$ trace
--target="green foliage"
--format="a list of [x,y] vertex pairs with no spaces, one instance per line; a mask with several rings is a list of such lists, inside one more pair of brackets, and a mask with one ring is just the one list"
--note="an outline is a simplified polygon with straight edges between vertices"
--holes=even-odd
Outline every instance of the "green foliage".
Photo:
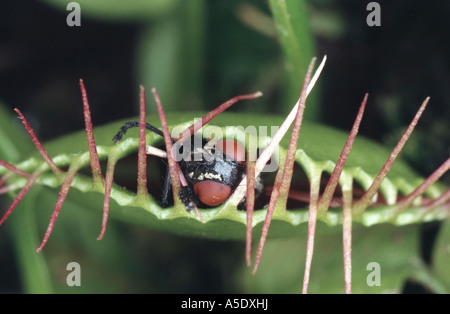
[[[178,0],[154,0],[150,1],[144,0],[131,0],[126,2],[118,0],[100,0],[96,1],[84,0],[75,1],[81,6],[82,14],[95,19],[108,20],[116,22],[131,21],[147,21],[152,18],[158,17],[172,10],[180,1]],[[67,3],[69,3],[55,0],[42,0],[45,2],[66,11]]]

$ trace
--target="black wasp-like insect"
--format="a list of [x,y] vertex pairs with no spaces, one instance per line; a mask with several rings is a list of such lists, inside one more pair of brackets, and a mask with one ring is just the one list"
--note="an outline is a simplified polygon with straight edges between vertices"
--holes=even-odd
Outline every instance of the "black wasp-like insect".
[[[228,139],[220,140],[212,144],[204,139],[195,140],[193,135],[190,140],[185,141],[190,144],[190,149],[187,154],[183,152],[185,145],[177,146],[176,142],[172,139],[174,146],[184,158],[181,158],[178,162],[179,166],[189,185],[182,187],[179,193],[180,198],[188,210],[193,208],[192,201],[200,208],[206,208],[218,206],[228,199],[231,194],[245,175],[245,150],[242,144],[234,140]],[[169,169],[167,169],[164,180],[162,199],[161,203],[162,207],[169,207],[170,199],[172,189]],[[118,144],[127,130],[133,127],[139,127],[139,121],[126,122],[112,140]],[[146,129],[155,133],[163,137],[163,132],[150,124],[146,122]],[[262,183],[257,179],[257,195],[262,191]]]

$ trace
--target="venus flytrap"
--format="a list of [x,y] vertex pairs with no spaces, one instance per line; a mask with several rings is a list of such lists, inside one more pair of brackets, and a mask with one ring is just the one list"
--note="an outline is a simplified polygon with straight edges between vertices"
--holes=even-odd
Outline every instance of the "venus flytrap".
[[[34,155],[17,162],[0,161],[0,192],[18,193],[1,220],[1,225],[34,184],[60,188],[53,214],[38,251],[42,250],[50,235],[71,187],[86,194],[86,200],[103,198],[103,218],[99,240],[105,236],[106,224],[109,214],[121,220],[175,233],[220,239],[246,239],[245,254],[247,264],[251,266],[251,234],[262,226],[261,237],[253,272],[258,269],[266,237],[271,235],[288,236],[303,234],[299,225],[308,224],[305,270],[302,291],[307,292],[313,255],[316,221],[321,220],[330,226],[342,224],[345,292],[351,293],[351,270],[352,224],[356,222],[366,225],[386,223],[401,225],[416,222],[447,219],[450,214],[449,189],[436,182],[450,167],[449,159],[427,179],[422,179],[400,160],[396,161],[396,167],[391,169],[393,162],[405,144],[427,103],[426,99],[407,131],[391,154],[373,142],[356,137],[367,100],[367,94],[363,100],[349,136],[323,126],[302,122],[303,110],[307,110],[306,99],[325,64],[325,57],[313,76],[311,63],[299,100],[286,119],[271,116],[222,113],[237,101],[258,98],[262,93],[236,96],[195,122],[183,115],[165,115],[156,90],[152,90],[158,109],[165,139],[165,152],[155,146],[162,143],[162,137],[146,131],[146,120],[156,125],[155,117],[145,117],[145,90],[141,87],[140,100],[139,139],[128,138],[116,144],[110,138],[125,121],[119,121],[93,129],[85,86],[80,80],[86,130],[41,145],[37,138],[23,115],[16,110],[44,161],[37,161]],[[223,128],[232,124],[243,126],[259,126],[280,125],[279,131],[275,134],[255,162],[249,161],[246,166],[247,175],[225,203],[215,208],[197,208],[193,211],[187,211],[184,203],[179,202],[177,190],[188,184],[173,157],[172,140],[182,143],[207,124]],[[175,205],[164,209],[148,191],[146,173],[146,157],[148,153],[168,159]],[[254,208],[254,190],[255,180],[278,146],[279,152],[279,170],[274,183],[266,182],[267,199],[272,194],[268,208]],[[138,156],[136,171],[137,175],[137,193],[125,190],[115,183],[114,173],[118,160],[137,152]],[[303,168],[309,179],[309,190],[295,192],[296,186],[291,184],[294,163]],[[292,195],[307,195],[308,211],[302,208],[287,211],[286,202]],[[187,126],[179,138],[171,139],[169,131],[180,125]],[[365,188],[364,196],[356,201],[355,181]],[[320,192],[324,173],[329,173],[330,177],[323,193]],[[247,211],[239,210],[237,206],[245,195],[247,199]],[[376,195],[385,197],[389,202],[372,203]],[[294,122],[291,141],[283,136]],[[92,178],[79,172],[90,166]],[[107,162],[104,178],[99,162]],[[342,211],[327,209],[342,206]],[[402,200],[395,195],[405,195]]]

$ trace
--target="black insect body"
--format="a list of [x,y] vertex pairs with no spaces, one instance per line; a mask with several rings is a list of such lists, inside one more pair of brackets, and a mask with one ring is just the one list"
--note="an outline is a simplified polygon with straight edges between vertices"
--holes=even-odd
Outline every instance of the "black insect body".
[[[184,158],[177,158],[178,164],[186,179],[188,185],[183,187],[179,194],[180,198],[188,210],[193,208],[194,203],[200,208],[206,208],[218,206],[224,202],[231,194],[245,175],[245,150],[241,143],[228,139],[220,140],[213,144],[203,139],[197,139],[193,136],[180,146],[173,140],[175,151],[179,153]],[[163,191],[161,204],[164,208],[169,206],[172,193],[172,189],[169,171],[167,168],[163,185]],[[129,128],[135,127],[139,127],[139,121],[133,121],[125,124],[113,139],[116,143],[120,142],[123,136]],[[163,137],[163,132],[146,122],[146,128],[155,133]]]

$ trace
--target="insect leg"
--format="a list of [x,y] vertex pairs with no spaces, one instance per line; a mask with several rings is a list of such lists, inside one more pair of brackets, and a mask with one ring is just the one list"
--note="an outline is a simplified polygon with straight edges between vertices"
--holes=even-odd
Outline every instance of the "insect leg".
[[185,206],[187,211],[189,211],[195,208],[194,204],[195,205],[200,206],[201,202],[193,191],[192,186],[188,185],[189,186],[182,186],[179,193],[179,196],[181,200]]
[[170,175],[169,168],[167,167],[165,176],[163,186],[162,198],[161,205],[163,208],[167,208],[169,205],[169,199],[171,192],[171,180]]
[[[114,136],[113,140],[115,143],[119,143],[124,135],[128,129],[135,127],[139,127],[139,121],[130,121],[132,122],[128,122],[123,125],[118,133]],[[146,123],[146,129],[155,133],[163,137],[163,132],[158,129],[150,124],[148,123]]]

